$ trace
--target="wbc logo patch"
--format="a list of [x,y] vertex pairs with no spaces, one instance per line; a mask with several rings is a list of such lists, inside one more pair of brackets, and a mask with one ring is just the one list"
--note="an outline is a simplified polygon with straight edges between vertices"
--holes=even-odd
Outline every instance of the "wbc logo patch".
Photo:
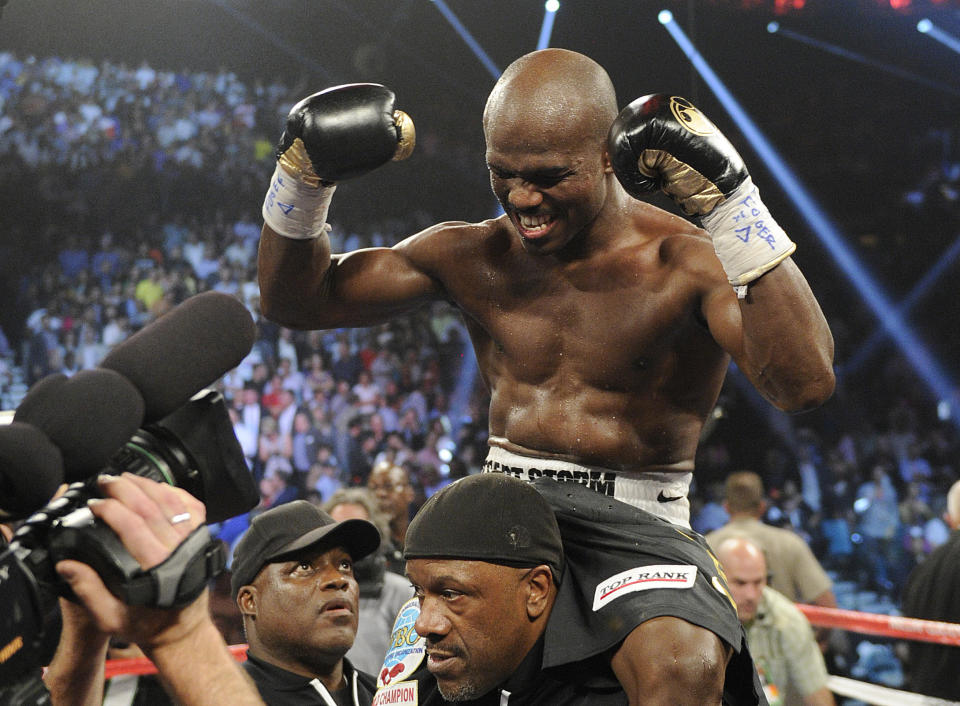
[[693,565],[653,565],[632,568],[610,577],[597,585],[592,610],[597,611],[612,601],[634,592],[656,589],[688,589],[693,587],[697,574],[697,567]]
[[[395,621],[392,633],[391,643],[386,654],[381,670],[378,675],[377,682],[378,690],[389,686],[393,683],[405,680],[416,670],[426,656],[425,641],[415,632],[414,625],[419,615],[419,604],[417,598],[411,598],[401,608]],[[401,701],[391,702],[385,701],[381,703],[402,703]]]

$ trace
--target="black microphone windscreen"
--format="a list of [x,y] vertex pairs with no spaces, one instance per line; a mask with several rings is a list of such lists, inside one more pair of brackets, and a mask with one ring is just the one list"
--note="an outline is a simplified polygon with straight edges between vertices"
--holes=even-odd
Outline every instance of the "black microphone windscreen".
[[86,479],[105,467],[115,452],[127,442],[142,424],[144,413],[144,402],[136,387],[122,375],[112,370],[92,369],[81,371],[69,378],[59,373],[45,377],[31,387],[15,411],[14,420],[31,424],[43,432],[59,449],[62,455],[65,477],[69,482]]
[[101,366],[121,373],[138,388],[146,403],[145,423],[151,423],[161,419],[185,404],[198,392],[214,382],[239,364],[251,349],[256,338],[256,326],[251,315],[237,298],[223,293],[210,291],[193,296],[116,346],[102,361]]
[[23,422],[14,421],[0,426],[0,521],[4,521],[26,517],[42,507],[50,500],[64,479],[63,463],[60,451],[46,435],[33,425]]

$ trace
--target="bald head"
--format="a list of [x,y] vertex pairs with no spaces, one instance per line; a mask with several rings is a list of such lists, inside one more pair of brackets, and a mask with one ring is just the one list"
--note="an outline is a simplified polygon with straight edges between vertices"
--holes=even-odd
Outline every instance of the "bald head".
[[746,624],[756,616],[763,589],[767,584],[767,569],[766,560],[762,550],[748,538],[734,537],[723,541],[716,549],[716,555],[722,565],[732,595],[737,605],[740,620]]
[[947,498],[946,520],[951,529],[960,529],[960,481],[956,481],[948,491]]
[[766,560],[762,550],[756,543],[744,537],[734,537],[725,540],[718,546],[715,553],[726,571],[727,565],[743,565],[751,568],[758,567],[765,573],[766,569]]
[[610,126],[618,113],[617,101],[612,82],[604,69],[590,58],[572,51],[560,49],[544,49],[524,55],[509,65],[497,82],[488,98],[483,117],[484,132],[489,141],[491,127],[532,120],[542,128],[551,127],[575,126],[581,134],[579,139],[588,138],[604,144]]

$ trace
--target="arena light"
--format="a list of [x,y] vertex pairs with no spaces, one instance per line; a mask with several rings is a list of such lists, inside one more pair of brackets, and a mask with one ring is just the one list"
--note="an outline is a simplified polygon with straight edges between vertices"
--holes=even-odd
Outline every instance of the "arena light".
[[547,0],[545,3],[545,11],[543,20],[537,45],[538,50],[549,47],[553,29],[555,17],[560,5],[559,0]]
[[[896,315],[904,319],[913,307],[922,297],[926,295],[936,282],[957,259],[960,254],[960,237],[958,237],[946,251],[938,256],[935,263],[914,286],[908,294],[896,306]],[[874,331],[836,372],[839,379],[853,374],[862,366],[877,347],[881,343],[888,337],[885,329],[879,328]]]
[[[938,90],[960,96],[960,89],[917,75],[890,64],[882,62],[833,44],[811,37],[781,26],[778,22],[770,22],[767,27],[768,32],[794,40],[851,61],[872,67],[894,76]],[[920,27],[918,22],[918,30],[922,32]]]
[[746,113],[681,28],[671,17],[669,21],[661,21],[709,87],[733,119],[767,168],[793,203],[802,217],[828,250],[834,260],[864,299],[885,330],[897,344],[920,378],[938,399],[954,399],[956,386],[919,339],[897,313],[890,300],[845,242],[839,231]]
[[931,37],[955,52],[960,53],[960,39],[948,33],[939,27],[927,18],[923,18],[917,24],[917,31]]
[[272,46],[298,63],[322,77],[327,82],[332,82],[335,78],[327,69],[311,58],[313,53],[291,45],[290,41],[268,30],[241,10],[234,8],[224,0],[208,0],[211,4],[215,5],[231,15],[239,22],[268,42]]
[[474,38],[459,19],[446,4],[443,0],[432,0],[433,3],[492,76],[495,79],[499,78],[502,72],[494,63],[480,45]]

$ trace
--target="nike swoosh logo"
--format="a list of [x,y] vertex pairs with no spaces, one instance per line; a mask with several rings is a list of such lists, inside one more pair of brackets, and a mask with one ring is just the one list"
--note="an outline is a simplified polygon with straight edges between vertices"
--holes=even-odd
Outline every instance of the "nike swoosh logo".
[[683,499],[684,496],[666,496],[662,490],[658,493],[657,501],[661,503],[666,503],[675,501]]

